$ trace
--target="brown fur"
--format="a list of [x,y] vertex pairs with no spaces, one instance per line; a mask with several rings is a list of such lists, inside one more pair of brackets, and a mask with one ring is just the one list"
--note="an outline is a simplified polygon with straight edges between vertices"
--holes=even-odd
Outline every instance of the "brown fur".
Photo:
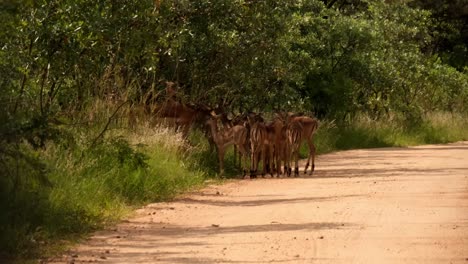
[[296,116],[290,118],[290,122],[299,122],[302,126],[301,139],[301,143],[305,141],[307,142],[309,149],[309,153],[307,162],[304,170],[304,174],[306,174],[308,168],[311,164],[311,170],[309,174],[312,175],[315,168],[315,161],[316,149],[313,140],[314,135],[318,128],[318,121],[316,118],[312,118],[307,116]]
[[218,127],[218,122],[217,118],[210,118],[206,123],[209,125],[212,137],[215,144],[217,148],[218,153],[219,167],[221,177],[224,173],[224,157],[227,146],[233,145],[237,146],[242,156],[245,160],[243,169],[245,177],[246,171],[247,155],[248,153],[246,145],[247,141],[247,130],[244,126],[238,125],[234,126],[225,128],[220,130]]

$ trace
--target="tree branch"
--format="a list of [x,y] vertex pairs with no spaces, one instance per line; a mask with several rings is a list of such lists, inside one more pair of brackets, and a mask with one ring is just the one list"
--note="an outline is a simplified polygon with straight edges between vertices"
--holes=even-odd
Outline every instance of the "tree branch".
[[106,131],[107,131],[110,124],[112,120],[120,109],[127,103],[131,101],[129,100],[127,100],[120,104],[109,118],[107,121],[107,122],[103,129],[100,133],[92,142],[90,146],[91,147],[95,146],[99,139],[103,137]]

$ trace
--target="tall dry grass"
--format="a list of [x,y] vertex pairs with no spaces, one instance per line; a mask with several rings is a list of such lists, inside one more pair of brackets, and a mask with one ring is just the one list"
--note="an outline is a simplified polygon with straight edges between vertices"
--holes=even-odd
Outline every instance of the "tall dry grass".
[[[390,116],[385,119],[375,120],[365,115],[357,115],[352,119],[345,122],[327,121],[322,121],[318,132],[316,136],[316,142],[318,153],[326,153],[338,150],[354,149],[359,148],[371,148],[397,146],[404,147],[425,144],[437,144],[468,140],[468,118],[464,115],[459,113],[437,112],[425,114],[419,122],[408,122],[400,116],[394,115]],[[301,150],[304,154],[305,149]]]

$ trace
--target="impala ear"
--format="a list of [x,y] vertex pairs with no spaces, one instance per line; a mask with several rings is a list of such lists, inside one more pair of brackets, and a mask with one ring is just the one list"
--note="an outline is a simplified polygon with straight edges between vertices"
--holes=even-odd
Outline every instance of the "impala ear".
[[215,111],[211,111],[210,114],[214,119],[219,119],[221,115],[217,114],[216,113]]

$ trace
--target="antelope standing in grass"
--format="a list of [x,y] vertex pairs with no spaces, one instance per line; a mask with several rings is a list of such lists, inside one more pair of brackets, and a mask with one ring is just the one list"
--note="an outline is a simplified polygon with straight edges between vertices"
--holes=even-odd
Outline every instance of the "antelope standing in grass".
[[[247,147],[248,142],[247,141],[248,134],[247,130],[244,126],[240,125],[235,125],[231,127],[226,127],[222,129],[218,129],[218,117],[215,116],[208,119],[206,122],[210,129],[213,141],[216,146],[218,154],[220,176],[223,176],[224,172],[224,157],[226,149],[231,145],[235,145],[238,149],[241,154],[241,165],[243,169],[243,176],[245,176],[247,171],[246,169],[247,159],[248,152]],[[244,158],[244,162],[242,165],[242,158]]]
[[177,88],[173,82],[166,82],[166,100],[160,104],[157,105],[148,111],[154,114],[156,118],[159,118],[168,120],[170,124],[174,125],[176,129],[181,130],[184,137],[187,138],[190,129],[194,123],[203,123],[210,115],[211,109],[205,106],[199,105],[190,105],[180,102],[177,98]]
[[[228,118],[228,116],[224,111],[223,113],[222,111],[220,119],[224,127],[232,127],[238,125],[244,126],[247,130],[247,136],[248,134],[247,142],[250,142],[250,127],[249,123],[247,119],[247,115],[244,114],[236,116],[232,119]],[[241,161],[242,155],[239,150],[238,150],[236,145],[234,145],[234,163],[235,165],[239,165],[240,168],[241,166]],[[249,151],[249,146],[247,148]]]

